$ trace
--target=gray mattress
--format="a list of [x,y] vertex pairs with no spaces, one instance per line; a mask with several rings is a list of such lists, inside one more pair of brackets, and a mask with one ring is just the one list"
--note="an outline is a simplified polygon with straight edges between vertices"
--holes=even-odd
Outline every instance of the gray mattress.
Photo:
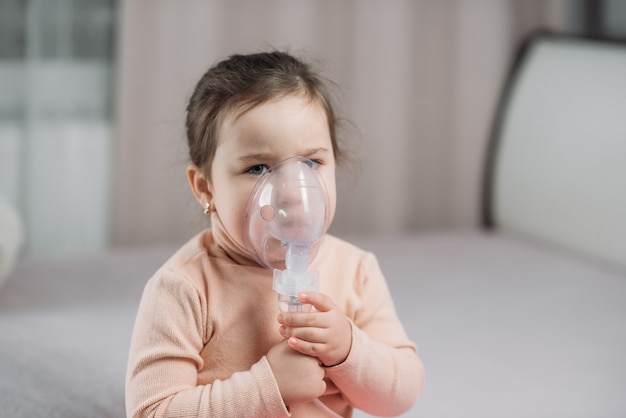
[[[626,417],[626,273],[610,266],[520,238],[467,232],[361,239],[355,242],[376,253],[385,272],[400,315],[410,336],[418,343],[427,374],[427,385],[421,399],[405,417]],[[174,247],[118,251],[78,259],[22,260],[5,286],[0,289],[0,417],[124,417],[124,377],[127,351],[136,308],[145,280],[174,252]],[[357,411],[356,417],[368,416]]]

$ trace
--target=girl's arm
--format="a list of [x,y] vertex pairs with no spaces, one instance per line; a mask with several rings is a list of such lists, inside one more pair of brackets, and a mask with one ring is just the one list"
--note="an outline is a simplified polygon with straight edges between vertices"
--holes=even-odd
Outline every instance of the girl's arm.
[[327,368],[327,375],[341,391],[343,395],[352,405],[369,413],[379,415],[395,415],[403,413],[413,405],[424,384],[423,367],[416,353],[416,347],[407,337],[398,319],[384,278],[373,255],[369,254],[363,259],[355,284],[356,299],[360,301],[351,318],[347,318],[340,308],[326,295],[316,292],[307,292],[299,295],[301,302],[311,304],[317,309],[310,313],[282,313],[278,318],[281,334],[286,337],[293,348],[305,354],[317,357]]
[[374,340],[364,332],[355,326],[353,330],[353,344],[349,355],[345,362],[327,369],[327,375],[341,391],[343,395],[353,406],[370,414],[382,416],[393,416],[403,414],[412,407],[424,385],[424,376],[422,364],[412,347],[393,347],[379,341]]
[[356,290],[361,304],[352,317],[352,343],[349,355],[343,363],[327,369],[327,375],[340,389],[345,397],[356,407],[374,415],[398,415],[410,409],[423,389],[424,383],[424,373],[423,366],[416,352],[416,346],[408,337],[396,314],[395,309],[387,284],[376,259],[372,254],[367,254],[362,263]]
[[174,275],[162,274],[146,286],[139,309],[132,338],[126,382],[126,408],[128,417],[239,416],[289,416],[267,357],[263,357],[248,370],[235,373],[229,378],[204,385],[198,385],[198,371],[203,365],[201,354],[206,334],[206,309],[197,292],[189,282]]

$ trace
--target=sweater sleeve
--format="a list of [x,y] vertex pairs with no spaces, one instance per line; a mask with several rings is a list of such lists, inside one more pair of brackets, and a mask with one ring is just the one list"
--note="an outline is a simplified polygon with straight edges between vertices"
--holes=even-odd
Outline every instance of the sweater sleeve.
[[218,380],[206,385],[197,385],[198,371],[204,363],[200,354],[210,330],[206,330],[206,304],[192,284],[179,275],[162,271],[148,282],[143,294],[136,320],[131,343],[126,380],[126,409],[128,417],[283,417],[289,416],[271,369],[265,357],[256,362],[249,370],[238,372],[223,380]]
[[352,346],[347,359],[339,365],[328,368],[327,374],[341,391],[346,399],[355,407],[373,415],[388,416],[400,415],[412,407],[424,386],[424,373],[422,364],[416,352],[416,347],[408,338],[396,314],[392,299],[385,280],[376,259],[372,254],[368,254],[362,264],[362,271],[356,285],[361,301],[360,306],[352,319]]

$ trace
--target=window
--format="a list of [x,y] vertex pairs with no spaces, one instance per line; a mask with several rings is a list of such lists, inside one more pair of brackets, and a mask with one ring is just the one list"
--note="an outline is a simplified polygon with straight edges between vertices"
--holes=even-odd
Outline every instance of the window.
[[113,38],[117,6],[113,0],[0,0],[0,89],[3,93],[0,97],[0,196],[20,212],[26,231],[26,252],[32,254],[69,253],[101,249],[108,244],[112,133],[111,124],[113,65]]

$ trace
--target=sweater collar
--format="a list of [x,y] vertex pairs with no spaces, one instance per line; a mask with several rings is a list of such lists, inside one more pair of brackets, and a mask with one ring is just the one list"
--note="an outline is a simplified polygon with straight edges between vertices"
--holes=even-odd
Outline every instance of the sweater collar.
[[212,212],[211,217],[211,229],[215,245],[218,247],[218,252],[230,259],[237,264],[247,266],[254,266],[262,268],[248,253],[246,249],[233,238],[224,227],[221,220],[216,212]]

